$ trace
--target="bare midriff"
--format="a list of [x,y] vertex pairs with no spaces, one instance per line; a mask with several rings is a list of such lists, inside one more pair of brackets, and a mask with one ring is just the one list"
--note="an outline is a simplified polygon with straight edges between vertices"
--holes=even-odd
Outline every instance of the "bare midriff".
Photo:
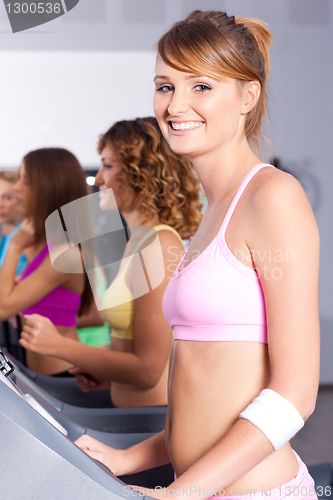
[[[53,357],[54,356],[43,355],[26,350],[26,362],[28,367],[32,370],[38,373],[45,375],[53,375],[58,374],[64,372],[73,367],[72,363]],[[63,336],[78,341],[78,339],[75,327],[66,327],[56,326],[57,331]],[[24,322],[24,318],[21,318],[23,327]]]
[[[157,384],[153,388],[147,389],[141,388],[133,384],[126,384],[113,381],[111,384],[111,400],[116,407],[134,407],[157,406],[162,406],[167,405],[167,390],[168,368],[168,363],[164,369],[162,374]],[[111,345],[111,350],[118,352],[134,352],[134,341],[114,338],[112,338]]]
[[[220,441],[238,419],[241,412],[270,382],[270,370],[267,344],[252,342],[206,342],[182,340],[175,340],[173,344],[170,361],[169,400],[166,424],[166,446],[177,477],[181,475]],[[296,457],[288,443],[279,450],[274,452],[254,468],[224,489],[226,495],[231,495],[231,490],[235,491],[250,489],[260,492],[264,489],[279,487],[297,475],[298,465]]]

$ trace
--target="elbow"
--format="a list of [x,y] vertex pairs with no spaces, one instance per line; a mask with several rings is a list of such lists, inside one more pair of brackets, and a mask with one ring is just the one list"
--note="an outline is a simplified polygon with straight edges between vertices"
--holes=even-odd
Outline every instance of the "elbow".
[[[303,397],[298,398],[296,402],[296,400],[292,403],[299,413],[305,422],[310,416],[311,416],[315,409],[317,396],[317,391],[314,393],[304,394]],[[290,398],[290,402],[292,402],[291,400]]]
[[311,416],[315,409],[317,397],[318,389],[318,384],[313,383],[311,388],[309,384],[304,384],[301,388],[300,386],[291,388],[288,390],[281,390],[281,388],[273,385],[267,388],[269,388],[278,393],[291,403],[298,412],[304,421],[305,421]]
[[319,379],[316,384],[313,380],[312,383],[306,384],[307,390],[303,390],[300,395],[300,397],[297,406],[302,417],[305,422],[310,416],[311,416],[315,409],[317,399]]
[[160,379],[161,374],[156,370],[149,367],[142,367],[140,371],[140,373],[136,378],[136,385],[140,387],[141,389],[148,390],[152,389],[156,386]]
[[0,310],[0,321],[4,321],[8,319],[9,318],[8,314],[6,314],[5,310],[1,309]]
[[315,396],[316,397],[310,397],[306,398],[303,404],[303,406],[300,412],[304,421],[305,421],[311,416],[315,409],[317,397],[317,392]]

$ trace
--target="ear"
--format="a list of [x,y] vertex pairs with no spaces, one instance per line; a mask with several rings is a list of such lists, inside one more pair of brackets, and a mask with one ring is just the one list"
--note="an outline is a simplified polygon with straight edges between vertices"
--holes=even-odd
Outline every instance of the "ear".
[[257,103],[259,99],[261,90],[261,86],[259,82],[255,80],[253,81],[245,82],[243,88],[243,94],[244,98],[242,110],[242,114],[246,114],[250,112],[255,106]]

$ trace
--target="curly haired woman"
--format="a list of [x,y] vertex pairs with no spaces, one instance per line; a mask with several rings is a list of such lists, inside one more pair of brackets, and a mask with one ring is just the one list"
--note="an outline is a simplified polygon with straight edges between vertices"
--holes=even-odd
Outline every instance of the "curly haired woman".
[[[151,118],[117,122],[99,139],[98,150],[101,156],[101,167],[97,174],[95,183],[100,188],[100,207],[104,210],[119,209],[131,230],[131,237],[126,247],[119,272],[104,296],[103,312],[112,329],[111,350],[104,351],[60,337],[50,321],[38,315],[27,317],[20,345],[38,353],[51,355],[65,360],[77,366],[75,372],[81,389],[89,390],[111,386],[111,398],[114,406],[121,407],[155,406],[167,404],[167,383],[169,358],[172,341],[172,330],[165,320],[162,310],[162,299],[166,286],[183,254],[182,238],[187,239],[195,233],[201,221],[199,197],[199,182],[188,159],[172,152],[160,133],[156,120]],[[138,258],[138,250],[147,250],[151,247],[149,259],[152,266],[158,262],[162,249],[164,268],[164,280],[144,295],[137,291],[142,281],[138,274],[142,268]],[[147,265],[143,272],[152,284],[161,270]],[[155,236],[157,231],[160,245],[147,245],[147,238]],[[116,201],[116,207],[110,204],[110,199]]]

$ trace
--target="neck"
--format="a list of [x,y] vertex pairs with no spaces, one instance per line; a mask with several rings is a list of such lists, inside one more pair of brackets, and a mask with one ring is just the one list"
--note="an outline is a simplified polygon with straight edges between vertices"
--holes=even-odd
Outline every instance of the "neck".
[[228,145],[219,149],[219,151],[213,151],[191,159],[207,198],[208,206],[212,207],[216,205],[230,193],[233,193],[250,170],[261,161],[251,150],[247,140],[245,138],[237,147]]
[[1,227],[1,233],[5,236],[9,235],[14,228],[17,225],[12,222],[5,222],[7,223],[3,223]]
[[17,226],[22,219],[22,217],[20,214],[16,214],[13,218],[2,224],[2,234],[7,235]]
[[128,226],[144,226],[153,227],[161,223],[157,215],[147,221],[145,221],[145,219],[143,215],[136,209],[131,211],[126,212],[122,212],[122,214]]

